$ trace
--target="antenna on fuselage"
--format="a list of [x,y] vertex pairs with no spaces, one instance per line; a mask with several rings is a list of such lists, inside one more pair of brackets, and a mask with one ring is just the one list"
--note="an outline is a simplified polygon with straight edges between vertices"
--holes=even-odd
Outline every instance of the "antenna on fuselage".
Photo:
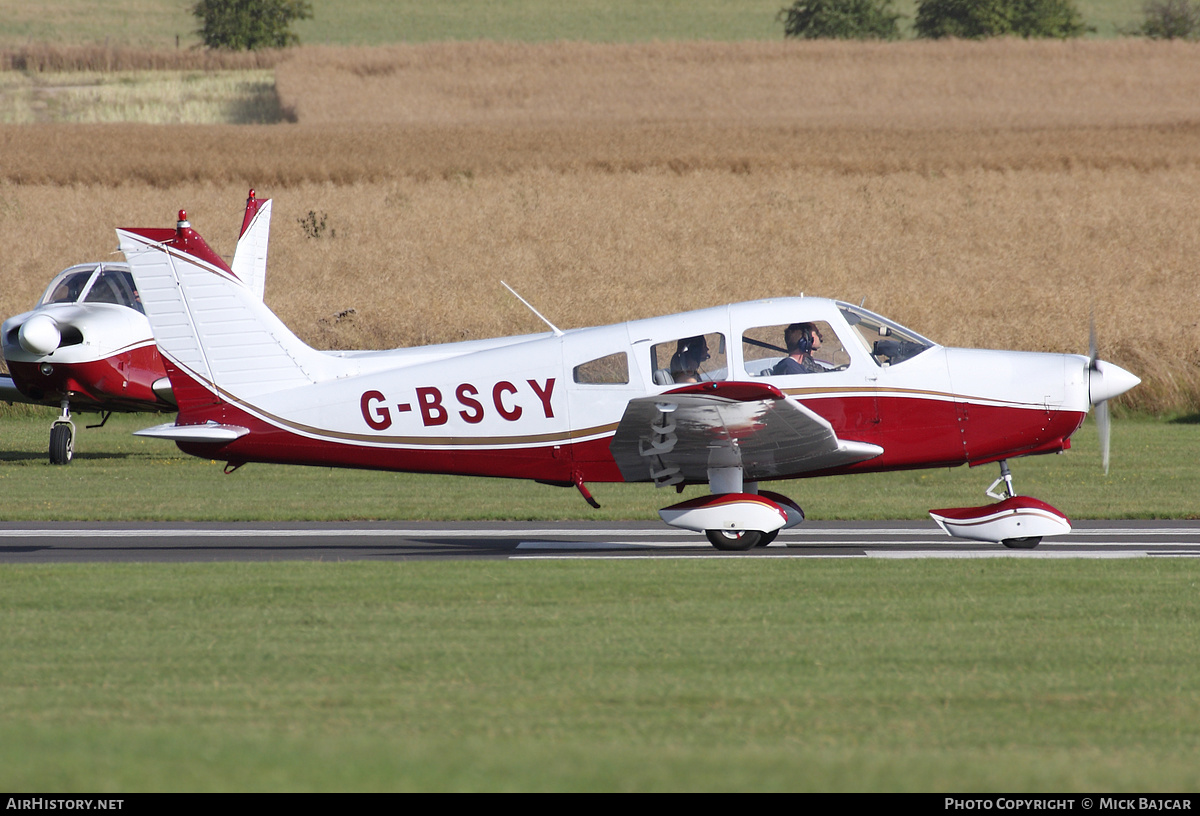
[[519,294],[510,286],[506,282],[501,281],[502,285],[541,320],[551,329],[555,336],[561,337],[564,333],[552,323]]

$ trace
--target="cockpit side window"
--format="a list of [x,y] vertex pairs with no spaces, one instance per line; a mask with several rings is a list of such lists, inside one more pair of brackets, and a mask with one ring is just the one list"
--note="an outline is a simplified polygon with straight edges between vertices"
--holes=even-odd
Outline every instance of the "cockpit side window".
[[87,294],[85,301],[91,303],[111,303],[135,309],[140,312],[144,311],[137,293],[135,283],[130,272],[119,269],[104,269]]
[[77,301],[85,289],[89,280],[94,273],[94,269],[86,269],[62,275],[57,282],[53,284],[41,301],[42,304],[57,303],[73,303]]
[[932,347],[933,342],[902,326],[864,309],[839,302],[839,308],[854,331],[878,364],[882,366],[896,365],[914,357]]
[[573,372],[573,378],[576,383],[601,385],[610,384],[628,384],[629,380],[628,357],[624,351],[589,361],[574,367]]
[[746,373],[752,377],[793,375],[840,371],[849,367],[851,359],[842,342],[829,323],[825,321],[801,322],[764,326],[749,329],[743,333],[742,342],[743,357]]
[[726,380],[728,375],[724,334],[715,332],[687,337],[656,344],[651,349],[651,368],[655,385],[665,385]]

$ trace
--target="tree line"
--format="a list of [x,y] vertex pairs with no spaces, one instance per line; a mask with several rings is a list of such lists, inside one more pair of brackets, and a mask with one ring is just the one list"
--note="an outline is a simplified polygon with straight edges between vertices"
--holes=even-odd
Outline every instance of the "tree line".
[[[1086,23],[1073,0],[919,0],[913,26],[916,37],[928,39],[954,38],[977,39],[1005,36],[1067,39],[1081,36],[1092,30]],[[783,23],[786,37],[813,39],[860,39],[898,40],[902,37],[899,22],[903,15],[893,9],[893,0],[797,0],[791,6],[781,9],[777,18]],[[1162,39],[1200,39],[1200,0],[1146,0],[1143,9],[1143,22],[1125,34]]]

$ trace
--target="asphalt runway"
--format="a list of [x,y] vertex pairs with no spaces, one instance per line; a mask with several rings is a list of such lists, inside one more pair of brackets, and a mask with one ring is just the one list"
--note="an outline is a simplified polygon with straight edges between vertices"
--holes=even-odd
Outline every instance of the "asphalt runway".
[[743,553],[719,553],[700,535],[649,522],[582,522],[190,523],[58,523],[0,522],[0,563],[197,562],[310,560],[323,561],[464,559],[665,558],[781,558],[1069,558],[1200,557],[1200,521],[1078,521],[1071,536],[1047,539],[1035,550],[1009,550],[1001,545],[950,539],[931,522],[883,522],[809,522],[781,534],[772,546]]

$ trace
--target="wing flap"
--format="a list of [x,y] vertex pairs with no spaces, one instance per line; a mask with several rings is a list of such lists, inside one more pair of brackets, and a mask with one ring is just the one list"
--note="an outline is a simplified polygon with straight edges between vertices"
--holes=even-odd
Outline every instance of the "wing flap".
[[770,385],[751,383],[704,383],[629,401],[610,448],[625,481],[654,481],[662,485],[686,481],[707,481],[709,468],[741,467],[746,481],[777,479],[842,466],[876,457],[884,450],[875,444],[839,439],[828,421]]

